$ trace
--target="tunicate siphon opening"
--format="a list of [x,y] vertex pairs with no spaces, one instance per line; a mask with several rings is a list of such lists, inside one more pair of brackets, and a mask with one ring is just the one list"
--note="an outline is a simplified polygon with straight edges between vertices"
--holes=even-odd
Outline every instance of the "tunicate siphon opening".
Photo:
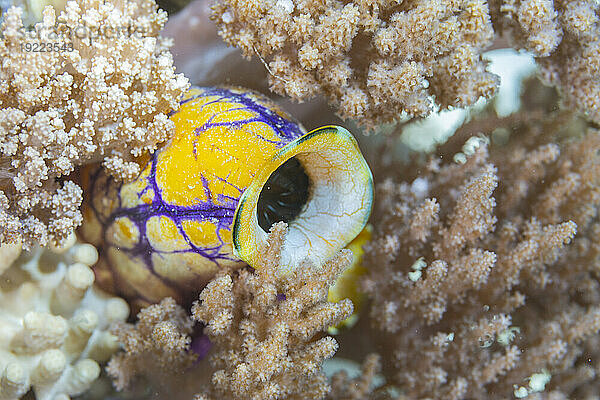
[[257,208],[257,216],[259,225],[264,231],[268,232],[270,228],[274,223],[282,221],[288,223],[294,220],[300,213],[302,209],[308,201],[310,181],[301,163],[294,157],[288,160],[274,171],[268,179],[260,193]]

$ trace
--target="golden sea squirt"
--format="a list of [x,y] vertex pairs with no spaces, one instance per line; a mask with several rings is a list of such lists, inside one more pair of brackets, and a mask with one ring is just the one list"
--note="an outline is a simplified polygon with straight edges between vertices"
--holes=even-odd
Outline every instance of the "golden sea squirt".
[[370,214],[373,194],[372,175],[352,135],[344,127],[326,126],[308,132],[265,96],[240,88],[191,88],[182,99],[180,109],[169,116],[176,126],[174,135],[165,145],[146,160],[141,174],[135,181],[125,184],[117,183],[98,170],[84,176],[87,195],[82,235],[102,249],[102,256],[96,271],[99,282],[135,302],[154,303],[169,295],[180,302],[187,302],[201,290],[220,268],[247,265],[260,268],[260,250],[266,243],[268,230],[273,223],[283,220],[289,226],[281,257],[282,269],[291,270],[307,259],[319,266],[346,245],[362,231]]

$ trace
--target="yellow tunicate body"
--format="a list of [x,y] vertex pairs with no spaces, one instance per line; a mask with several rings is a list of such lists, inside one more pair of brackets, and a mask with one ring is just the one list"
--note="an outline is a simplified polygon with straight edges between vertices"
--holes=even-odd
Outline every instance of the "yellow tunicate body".
[[[126,185],[114,182],[98,170],[87,176],[88,199],[84,212],[86,222],[82,228],[84,236],[102,249],[102,256],[96,271],[98,281],[118,293],[141,304],[154,303],[169,295],[183,304],[194,298],[219,269],[254,263],[258,256],[257,252],[266,234],[258,225],[256,219],[256,204],[262,188],[269,176],[288,159],[296,156],[302,161],[313,186],[312,197],[304,208],[307,218],[290,223],[291,237],[304,237],[294,229],[296,223],[317,233],[298,244],[291,242],[288,248],[297,248],[299,254],[315,246],[315,254],[326,259],[350,241],[363,227],[369,214],[372,195],[372,178],[352,136],[341,127],[324,127],[307,134],[303,128],[266,97],[239,88],[193,88],[184,95],[179,110],[169,115],[175,126],[174,135],[163,147],[145,160],[140,177]],[[328,230],[337,219],[346,223],[346,228],[328,234],[312,222],[327,219]],[[348,206],[338,199],[341,191],[349,199]],[[333,201],[329,204],[329,190]]]
[[364,253],[363,246],[370,241],[372,234],[372,229],[371,225],[367,225],[359,235],[348,244],[347,248],[353,252],[353,258],[351,266],[343,272],[328,292],[328,301],[333,302],[338,302],[344,299],[348,298],[352,300],[354,305],[354,313],[335,327],[329,329],[330,333],[335,334],[338,328],[350,327],[356,323],[357,317],[364,301],[364,295],[361,291],[359,285],[360,280],[367,270],[362,264],[362,260]]

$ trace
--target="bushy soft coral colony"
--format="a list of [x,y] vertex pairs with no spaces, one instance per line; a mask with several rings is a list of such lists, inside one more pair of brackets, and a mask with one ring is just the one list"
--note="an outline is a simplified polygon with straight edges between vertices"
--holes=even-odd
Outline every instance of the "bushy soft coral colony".
[[560,88],[568,105],[587,113],[592,120],[600,123],[600,50],[598,4],[596,0],[569,1],[535,0],[420,0],[404,1],[382,0],[369,1],[253,0],[218,0],[213,7],[213,17],[223,38],[227,43],[240,48],[246,57],[258,56],[268,66],[270,89],[298,100],[306,100],[323,93],[337,109],[340,116],[354,119],[361,125],[372,128],[382,123],[401,120],[407,117],[428,115],[440,107],[463,107],[474,104],[480,97],[492,98],[499,83],[498,77],[487,70],[482,54],[502,33],[519,48],[525,48],[537,57],[544,79]]
[[[167,51],[168,42],[158,34],[168,17],[152,0],[120,1],[109,2],[94,0],[66,3],[65,10],[58,15],[51,6],[45,10],[43,19],[32,32],[23,26],[21,8],[11,8],[3,16],[0,54],[0,242],[47,243],[51,240],[62,240],[83,221],[79,209],[82,199],[82,191],[72,178],[58,179],[69,176],[78,165],[102,161],[104,166],[112,175],[121,179],[132,179],[139,174],[139,165],[132,160],[143,152],[153,150],[170,135],[174,126],[165,113],[177,108],[179,99],[189,85],[185,76],[175,74],[171,54]],[[24,51],[21,45],[36,46],[46,42],[59,43],[65,51]],[[117,27],[128,27],[142,34],[100,35],[96,33]]]
[[[368,273],[361,283],[371,302],[371,321],[378,334],[371,337],[388,350],[380,353],[389,364],[389,383],[403,389],[408,398],[497,398],[520,397],[567,399],[572,398],[594,399],[599,394],[598,333],[600,326],[598,212],[600,201],[600,135],[567,112],[543,112],[535,106],[503,119],[488,115],[467,124],[427,162],[418,163],[419,170],[395,164],[403,179],[390,174],[376,187],[380,202],[375,209],[375,231],[373,241],[365,248]],[[473,130],[511,136],[507,144],[501,139],[489,146],[479,139],[479,146],[461,163],[439,161],[461,150],[460,145]],[[536,374],[544,374],[549,381],[545,389],[528,385]]]
[[246,57],[259,56],[268,64],[270,89],[298,100],[306,100],[322,92],[336,106],[342,117],[355,119],[358,123],[372,128],[381,123],[395,121],[404,116],[425,116],[434,111],[436,104],[443,107],[472,105],[481,95],[488,98],[494,94],[498,83],[497,76],[486,71],[480,52],[491,45],[494,34],[487,4],[482,0],[436,1],[333,1],[329,2],[309,1],[226,1],[217,1],[213,14],[221,36],[230,44],[241,48]]

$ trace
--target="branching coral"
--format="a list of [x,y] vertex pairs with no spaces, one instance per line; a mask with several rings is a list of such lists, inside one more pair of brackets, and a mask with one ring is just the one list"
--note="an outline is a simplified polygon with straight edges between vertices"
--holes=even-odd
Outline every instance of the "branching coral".
[[[321,368],[322,361],[333,356],[338,347],[336,340],[320,333],[350,316],[353,310],[352,302],[348,298],[335,303],[327,302],[328,287],[351,264],[352,254],[347,249],[319,268],[306,264],[293,273],[282,276],[279,268],[281,247],[287,229],[285,223],[276,223],[269,234],[268,247],[263,250],[261,267],[255,271],[246,269],[221,273],[206,286],[192,309],[192,318],[170,298],[141,310],[136,324],[122,325],[115,330],[126,351],[113,356],[107,369],[119,390],[124,389],[136,377],[145,376],[151,388],[158,381],[170,388],[167,392],[178,391],[176,398],[185,398],[184,392],[192,387],[200,388],[202,393],[195,396],[199,399],[219,398],[230,399],[244,398],[261,399],[304,398],[308,396],[322,400],[329,392],[330,386]],[[196,334],[192,339],[193,319],[204,324],[203,336]],[[207,337],[210,341],[210,356],[193,365],[199,354],[206,353]],[[375,370],[377,364],[374,359],[369,370]],[[164,387],[156,388],[157,392],[164,393]]]
[[327,379],[320,368],[323,361],[333,356],[338,346],[336,340],[328,336],[318,338],[318,333],[348,317],[353,312],[352,302],[346,299],[336,303],[327,302],[327,290],[336,278],[351,262],[351,253],[345,250],[321,267],[306,265],[292,273],[281,277],[278,271],[280,253],[286,228],[284,223],[277,223],[272,228],[263,258],[264,265],[253,273],[247,270],[240,271],[238,275],[223,274],[214,279],[204,290],[192,310],[194,318],[206,324],[205,332],[215,346],[210,361],[215,371],[212,376],[212,388],[196,398],[201,399],[215,398],[282,399],[324,398],[330,389]]
[[0,278],[0,399],[17,399],[32,388],[37,399],[52,399],[78,395],[87,390],[100,373],[99,363],[106,362],[119,346],[116,337],[107,331],[110,324],[125,321],[130,309],[124,300],[107,295],[93,287],[94,275],[90,267],[97,259],[96,249],[91,245],[78,243],[72,238],[64,247],[44,250],[39,248],[29,253],[24,253]]
[[378,123],[394,121],[404,113],[410,116],[423,116],[433,112],[436,102],[440,107],[472,105],[480,96],[492,97],[498,83],[496,75],[486,72],[480,53],[491,44],[493,34],[487,4],[480,0],[460,0],[395,2],[386,0],[372,2],[339,0],[326,2],[280,0],[276,1],[236,1],[222,0],[215,5],[213,17],[218,25],[220,34],[229,44],[240,47],[247,57],[257,55],[269,65],[271,89],[300,101],[322,92],[337,106],[342,117],[356,119],[360,124],[371,127]]
[[490,6],[495,25],[500,32],[509,31],[516,46],[526,49],[535,55],[541,68],[541,74],[546,80],[560,89],[567,107],[584,111],[595,123],[600,123],[600,4],[594,0],[567,1],[563,0],[492,0]]
[[423,116],[432,112],[436,104],[442,107],[471,105],[481,96],[489,98],[494,94],[498,78],[487,72],[479,54],[505,33],[515,47],[526,49],[536,55],[544,79],[561,89],[566,107],[582,110],[594,121],[599,122],[600,74],[600,6],[596,0],[561,1],[541,0],[506,0],[382,1],[371,2],[339,0],[325,3],[300,0],[244,1],[219,0],[213,10],[213,17],[219,28],[220,35],[231,45],[241,48],[246,58],[256,55],[269,67],[271,90],[298,100],[304,100],[323,92],[339,110],[340,117],[357,119],[359,124],[371,127],[378,123],[394,121],[402,115]]
[[[389,348],[384,359],[392,368],[386,372],[390,381],[409,398],[505,398],[514,395],[522,396],[540,389],[528,387],[525,380],[545,371],[551,379],[546,388],[569,398],[585,398],[585,394],[598,389],[593,377],[600,371],[594,361],[599,355],[596,347],[600,322],[598,220],[597,210],[600,203],[600,135],[594,129],[576,140],[552,142],[569,131],[570,121],[565,115],[532,114],[526,119],[506,118],[517,123],[503,127],[500,120],[494,133],[513,132],[507,145],[487,147],[481,139],[477,140],[479,147],[463,164],[447,161],[442,165],[437,157],[418,167],[394,169],[395,174],[378,185],[379,206],[375,218],[374,240],[366,251],[364,261],[370,271],[363,285],[372,301],[371,318],[377,330],[386,333],[381,339]],[[448,149],[454,145],[450,143],[438,153],[448,161]]]
[[[56,179],[70,175],[76,166],[91,162],[103,161],[104,167],[118,179],[131,179],[139,173],[139,165],[132,160],[145,151],[153,151],[174,128],[166,113],[178,107],[178,100],[188,86],[187,78],[175,74],[167,42],[158,33],[166,20],[166,13],[159,10],[152,0],[106,2],[97,0],[67,2],[66,11],[57,16],[51,7],[45,8],[43,20],[30,32],[23,27],[20,8],[12,8],[5,13],[0,42],[0,202],[0,242],[14,242],[21,239],[26,246],[35,241],[45,245],[50,239],[62,240],[82,221],[79,209],[82,198],[81,190],[73,181]],[[33,51],[41,46],[51,46],[45,51]]]
[[[114,385],[118,390],[122,390],[130,385],[133,379],[138,375],[143,375],[147,378],[164,380],[165,376],[182,373],[185,369],[190,367],[196,358],[193,353],[189,352],[193,322],[183,308],[177,305],[173,299],[167,298],[157,304],[146,307],[137,315],[138,319],[137,324],[119,324],[113,330],[124,347],[124,352],[119,353],[110,360],[107,371],[114,380]],[[150,365],[161,366],[168,366],[168,369],[158,368],[146,368]]]

